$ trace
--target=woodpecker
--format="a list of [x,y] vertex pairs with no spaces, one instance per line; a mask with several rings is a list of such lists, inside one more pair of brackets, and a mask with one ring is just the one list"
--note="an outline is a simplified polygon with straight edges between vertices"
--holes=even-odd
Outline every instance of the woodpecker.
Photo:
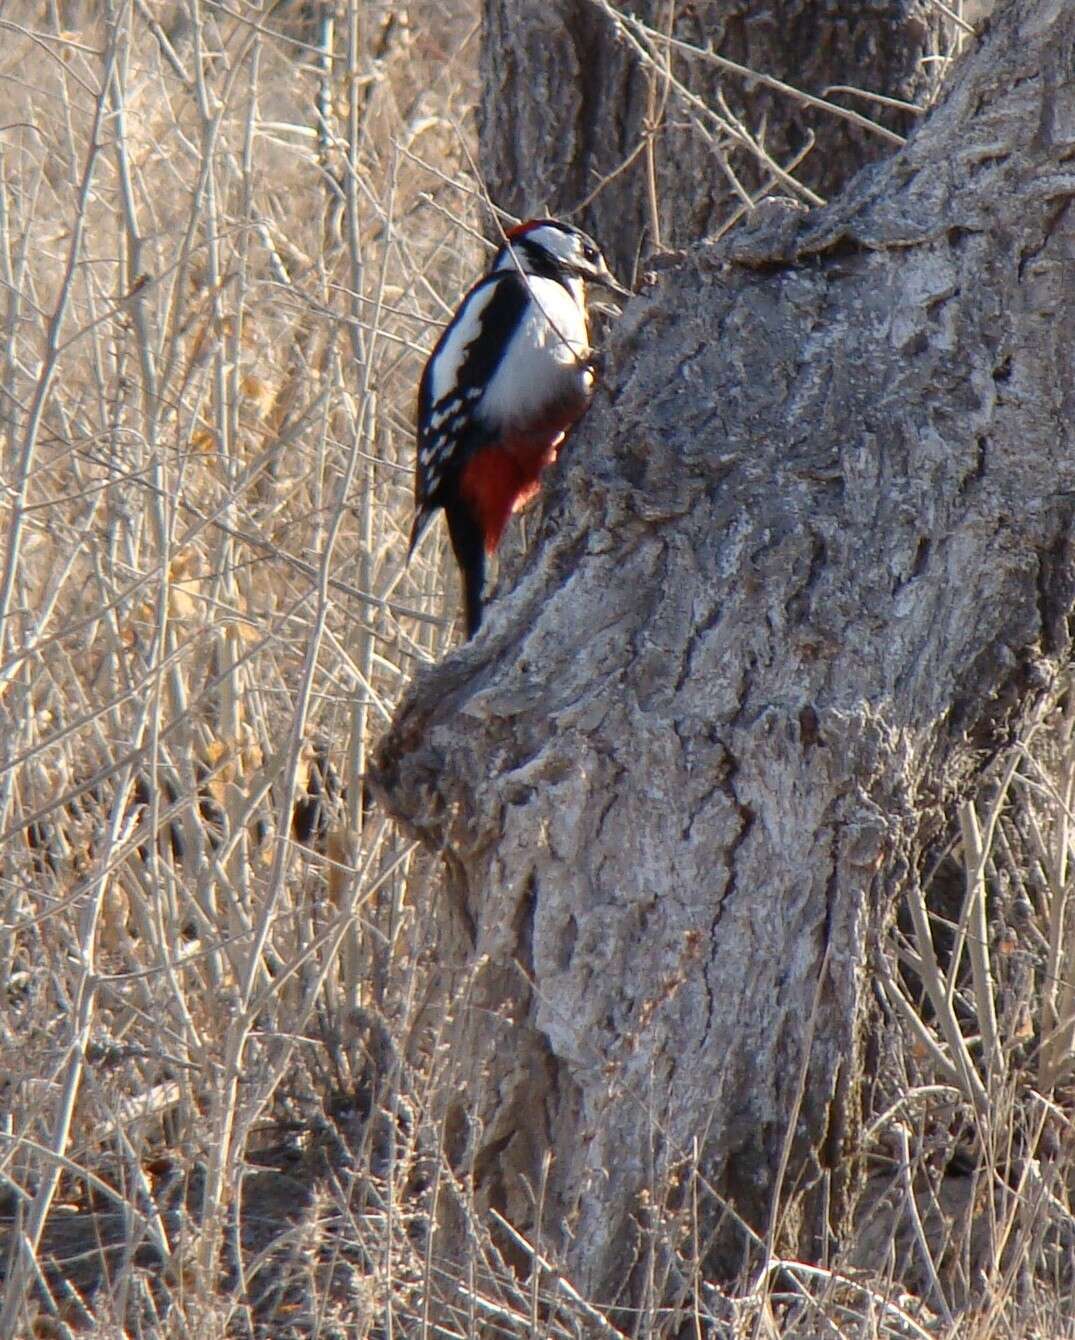
[[586,283],[599,284],[623,296],[631,296],[612,276],[595,242],[580,230],[553,219],[527,221],[508,232],[487,273],[468,291],[425,365],[418,392],[415,512],[408,553],[410,557],[438,508],[444,510],[454,554],[462,577],[467,638],[474,636],[481,624],[486,555],[494,554],[508,519],[539,492],[541,472],[553,462],[566,435],[590,405],[595,381],[587,320]]

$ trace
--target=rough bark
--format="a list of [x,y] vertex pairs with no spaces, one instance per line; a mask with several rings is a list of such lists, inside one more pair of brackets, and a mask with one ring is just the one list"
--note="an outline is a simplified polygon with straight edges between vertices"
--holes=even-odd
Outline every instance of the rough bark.
[[[957,73],[946,99],[895,159],[858,177],[843,200],[813,214],[773,203],[752,226],[668,261],[650,291],[630,304],[615,335],[604,393],[555,469],[540,534],[516,587],[493,603],[476,643],[420,676],[380,749],[380,783],[394,812],[446,856],[450,890],[473,926],[472,980],[458,1023],[462,1092],[478,1196],[558,1249],[576,1283],[592,1297],[610,1299],[656,1241],[656,1211],[675,1197],[675,1170],[697,1150],[703,1242],[724,1201],[764,1231],[790,1126],[788,1247],[809,1256],[820,1227],[812,1191],[824,1169],[843,1175],[860,1085],[858,1046],[874,934],[950,814],[1071,650],[1075,590],[1072,253],[1075,246],[1075,9],[1056,0],[1016,0]],[[742,1241],[728,1218],[711,1241],[710,1268],[733,1266]],[[531,1198],[546,1150],[552,1154],[543,1225],[535,1225]]]
[[[639,257],[653,249],[645,155],[640,155],[576,215],[601,180],[621,167],[644,138],[646,122],[660,103],[651,101],[652,75],[594,0],[557,0],[546,5],[523,0],[485,0],[482,54],[481,162],[493,200],[522,217],[545,211],[568,215],[595,234],[622,274],[631,274]],[[677,8],[673,35],[820,97],[830,85],[852,85],[888,97],[919,103],[930,96],[940,67],[921,58],[947,49],[942,11],[923,0],[705,0]],[[816,145],[794,173],[798,181],[828,200],[862,165],[889,155],[892,145],[876,135],[771,89],[675,54],[672,72],[713,109],[721,92],[732,112],[782,167],[792,162],[814,134]],[[725,155],[750,193],[774,181],[754,159],[673,94],[653,143],[663,246],[682,246],[703,237],[728,219],[741,202],[718,162]],[[841,93],[831,98],[904,135],[914,127],[914,115]],[[667,31],[668,0],[636,0],[618,7],[661,32]]]

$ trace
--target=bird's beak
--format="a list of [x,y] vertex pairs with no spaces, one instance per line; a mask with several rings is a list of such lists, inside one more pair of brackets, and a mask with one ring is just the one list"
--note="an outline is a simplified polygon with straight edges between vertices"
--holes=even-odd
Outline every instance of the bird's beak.
[[634,295],[632,291],[621,284],[606,266],[592,281],[608,289],[621,298],[628,298]]

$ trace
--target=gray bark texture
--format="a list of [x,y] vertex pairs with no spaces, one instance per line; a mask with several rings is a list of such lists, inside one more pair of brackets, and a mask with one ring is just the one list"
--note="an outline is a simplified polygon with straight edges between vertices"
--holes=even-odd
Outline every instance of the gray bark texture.
[[[515,588],[495,599],[478,640],[417,678],[379,752],[379,785],[394,813],[446,858],[448,893],[474,935],[458,1003],[459,1105],[449,1129],[466,1130],[477,1197],[556,1252],[586,1296],[609,1301],[636,1272],[673,1269],[657,1249],[663,1228],[696,1196],[707,1269],[734,1269],[744,1242],[726,1205],[762,1233],[782,1181],[784,1248],[809,1258],[828,1202],[840,1232],[859,1105],[871,949],[905,882],[917,878],[953,812],[1071,653],[1075,566],[1075,453],[1073,447],[1075,316],[1075,7],[1057,0],[1014,0],[955,74],[946,97],[897,156],[860,174],[840,201],[814,214],[774,201],[723,241],[668,258],[614,330],[603,392],[553,472],[538,536]],[[532,1195],[552,1154],[540,1226]]]
[[[664,83],[594,0],[485,0],[481,64],[483,92],[479,120],[482,169],[493,201],[521,217],[544,213],[569,216],[599,239],[613,266],[626,276],[653,247],[646,155],[636,153],[649,123],[664,108],[654,140],[655,178],[663,245],[677,247],[696,241],[725,222],[742,202],[719,163],[726,160],[752,195],[775,181],[755,157],[674,92],[663,102]],[[942,12],[925,0],[705,0],[677,6],[672,35],[821,97],[829,86],[850,84],[892,98],[919,103],[930,94],[941,67],[921,58],[946,51]],[[729,110],[782,167],[790,164],[814,134],[817,142],[795,172],[797,181],[828,200],[862,165],[890,155],[892,146],[873,132],[797,102],[788,95],[675,52],[670,71],[712,109],[723,94]],[[903,135],[914,128],[914,114],[837,92],[830,98]],[[617,7],[661,33],[668,31],[668,0],[635,0]],[[580,210],[602,179],[617,174]]]

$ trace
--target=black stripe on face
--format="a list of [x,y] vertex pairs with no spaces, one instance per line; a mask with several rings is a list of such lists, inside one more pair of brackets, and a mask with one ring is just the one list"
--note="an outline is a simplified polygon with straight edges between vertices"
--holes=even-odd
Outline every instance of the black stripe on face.
[[554,279],[565,285],[568,276],[565,272],[565,266],[569,263],[554,256],[536,242],[531,242],[524,238],[516,249],[525,253],[525,270],[536,276]]
[[[557,280],[567,286],[567,275],[584,272],[585,267],[580,268],[581,245],[591,241],[577,229],[555,220],[542,220],[524,230],[508,234],[508,240],[494,258],[492,269],[496,270],[498,266],[510,271],[512,257],[515,264],[528,273]],[[576,254],[573,247],[567,257],[559,257],[539,240],[540,234],[546,233],[546,242],[552,240],[547,237],[548,231],[555,231],[578,243],[580,249]]]

